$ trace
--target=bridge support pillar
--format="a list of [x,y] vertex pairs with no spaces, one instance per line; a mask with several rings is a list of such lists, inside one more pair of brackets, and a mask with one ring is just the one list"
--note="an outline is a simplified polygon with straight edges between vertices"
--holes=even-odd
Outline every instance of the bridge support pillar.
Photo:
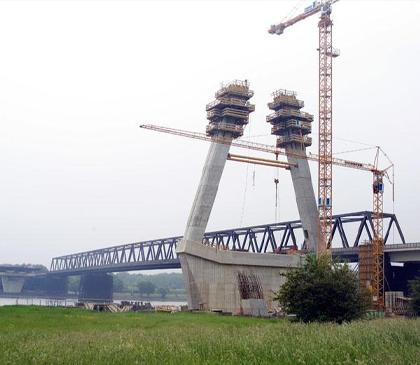
[[18,294],[22,292],[23,286],[25,282],[25,278],[24,276],[14,275],[2,275],[1,279],[3,291],[3,293],[8,294]]
[[254,253],[222,250],[194,242],[181,241],[178,254],[187,288],[188,305],[190,309],[201,310],[220,310],[239,315],[242,311],[242,299],[240,294],[238,273],[247,275],[252,274],[257,278],[263,294],[263,298],[269,310],[274,307],[273,299],[273,291],[278,291],[284,280],[280,274],[298,266],[301,259],[301,255],[258,254]]
[[68,291],[68,277],[64,276],[56,276],[50,275],[45,278],[45,291],[46,295],[54,297],[64,297],[67,295]]
[[392,266],[390,262],[389,255],[385,254],[385,278],[386,286],[385,290],[394,291],[402,291],[405,295],[409,295],[409,281],[420,275],[420,262],[405,262],[403,266]]
[[111,274],[103,273],[89,273],[81,275],[80,279],[79,296],[79,301],[84,302],[112,302],[113,298],[113,277]]

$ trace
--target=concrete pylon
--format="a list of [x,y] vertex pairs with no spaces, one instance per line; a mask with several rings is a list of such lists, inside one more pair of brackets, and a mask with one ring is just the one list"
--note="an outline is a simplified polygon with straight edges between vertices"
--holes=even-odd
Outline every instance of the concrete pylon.
[[211,136],[213,141],[210,146],[205,163],[201,179],[188,220],[184,235],[182,247],[188,242],[197,242],[201,244],[216,196],[221,177],[224,169],[232,140],[243,135],[244,126],[248,123],[249,115],[255,108],[248,100],[253,96],[253,92],[249,88],[248,82],[238,80],[224,86],[215,94],[216,100],[206,106],[207,116],[209,123],[206,129],[207,135]]
[[312,140],[309,136],[314,115],[301,111],[304,105],[303,101],[297,99],[295,92],[281,89],[273,92],[273,100],[268,105],[269,109],[275,111],[266,118],[272,126],[272,134],[277,136],[277,147],[285,149],[288,161],[292,165],[290,169],[299,214],[302,224],[304,235],[304,246],[308,251],[316,253],[317,248],[319,225],[319,216],[308,162],[306,154],[306,148],[312,144]]
[[278,274],[299,265],[301,257],[288,255],[262,254],[223,250],[203,244],[203,238],[215,199],[232,140],[242,135],[244,125],[248,123],[249,112],[254,111],[254,106],[247,101],[254,95],[249,89],[247,82],[236,81],[223,87],[216,93],[216,100],[212,103],[207,105],[207,116],[210,122],[207,128],[207,134],[212,136],[213,140],[208,153],[200,182],[188,220],[183,240],[179,244],[177,250],[187,288],[188,305],[190,309],[220,310],[237,314],[242,312],[242,299],[238,287],[238,273],[254,275],[261,282],[262,292],[268,308],[272,306],[272,292],[278,289],[284,279]]

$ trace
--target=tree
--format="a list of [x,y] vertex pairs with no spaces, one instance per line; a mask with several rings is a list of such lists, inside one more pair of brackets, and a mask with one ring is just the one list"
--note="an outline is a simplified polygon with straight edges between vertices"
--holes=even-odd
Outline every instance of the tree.
[[416,277],[415,279],[409,281],[410,292],[411,304],[411,308],[415,314],[420,315],[420,277]]
[[77,293],[79,290],[80,280],[80,276],[69,276],[68,279],[68,291],[70,292]]
[[157,289],[159,290],[157,290],[159,294],[160,294],[162,299],[165,299],[167,294],[168,294],[168,289],[166,288],[161,288],[163,287],[159,288]]
[[124,282],[119,276],[115,275],[113,277],[113,291],[119,293],[124,292],[125,288]]
[[339,264],[333,261],[329,256],[325,255],[317,258],[313,255],[308,255],[303,266],[283,274],[286,278],[286,282],[280,289],[276,295],[275,299],[279,301],[287,313],[292,313],[296,315],[297,319],[307,322],[316,321],[332,321],[340,323],[362,317],[369,305],[369,298],[366,292],[360,291],[358,287],[358,281],[356,275],[347,264]]
[[148,296],[150,296],[155,290],[155,286],[152,282],[148,281],[141,281],[137,284],[140,295],[141,294],[145,294]]

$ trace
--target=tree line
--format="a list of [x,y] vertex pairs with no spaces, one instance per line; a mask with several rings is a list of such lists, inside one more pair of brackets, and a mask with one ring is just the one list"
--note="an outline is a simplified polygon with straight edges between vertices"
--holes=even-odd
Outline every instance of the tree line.
[[[181,273],[165,273],[148,275],[137,273],[127,273],[126,272],[113,274],[113,289],[114,293],[125,294],[133,296],[139,295],[148,297],[149,299],[151,296],[165,299],[169,296],[175,299],[184,299],[185,295],[186,295],[184,281]],[[69,278],[68,288],[70,292],[77,292],[79,289],[80,277],[75,276]]]

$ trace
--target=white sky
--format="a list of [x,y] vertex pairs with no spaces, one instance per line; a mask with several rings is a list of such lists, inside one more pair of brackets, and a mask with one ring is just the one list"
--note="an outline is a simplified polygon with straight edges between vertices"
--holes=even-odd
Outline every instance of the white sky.
[[[282,37],[268,35],[267,29],[290,12],[297,1],[135,1],[13,2],[1,1],[0,6],[0,263],[40,263],[49,266],[50,257],[117,244],[182,234],[200,176],[208,145],[204,142],[139,130],[138,124],[150,123],[203,132],[206,125],[205,104],[211,101],[220,83],[236,79],[248,79],[255,94],[256,112],[252,114],[245,136],[268,135],[271,127],[264,121],[271,92],[279,88],[295,89],[306,104],[305,110],[317,115],[318,75],[317,41],[317,15],[287,30]],[[419,128],[420,1],[342,1],[334,5],[334,45],[342,51],[334,65],[334,131],[336,152],[366,147],[337,139],[342,138],[382,146],[396,165],[396,196],[395,209],[408,241],[420,240],[418,229],[420,181],[418,155]],[[208,230],[274,222],[274,169],[255,167],[255,187],[252,180],[254,168],[228,161]],[[371,209],[371,177],[368,173],[334,168],[334,212],[339,213]],[[280,221],[298,218],[290,176],[287,171],[280,171]],[[372,162],[372,152],[336,156]],[[385,211],[392,212],[390,189],[387,185]],[[273,144],[275,137],[267,136],[253,140]],[[317,170],[313,163],[313,180],[316,184]],[[316,152],[316,144],[309,149]]]

